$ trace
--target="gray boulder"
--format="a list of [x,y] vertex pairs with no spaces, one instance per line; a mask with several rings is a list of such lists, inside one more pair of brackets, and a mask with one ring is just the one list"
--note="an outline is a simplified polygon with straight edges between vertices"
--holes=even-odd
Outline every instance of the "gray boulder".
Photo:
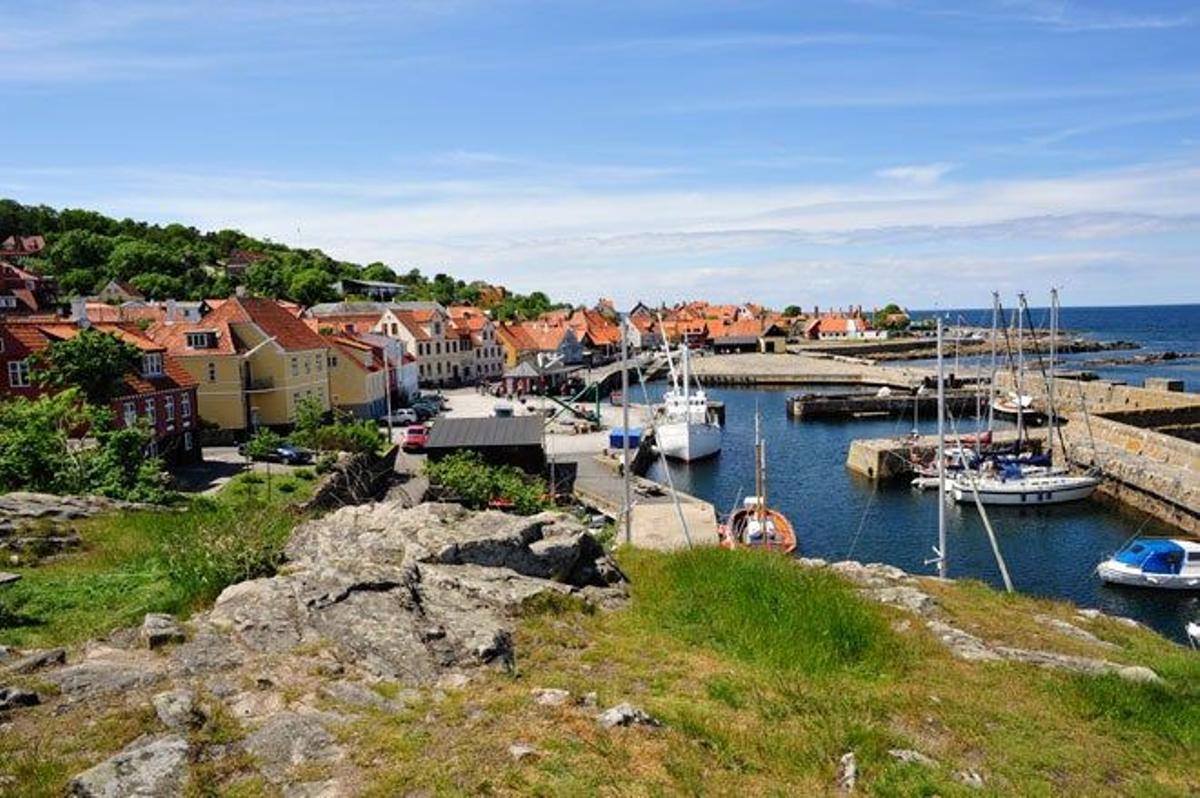
[[155,649],[171,643],[181,643],[187,638],[183,628],[171,615],[162,613],[151,613],[145,615],[140,632],[141,639],[148,648]]
[[308,763],[332,762],[342,757],[342,751],[324,725],[315,718],[289,711],[284,711],[275,714],[243,741],[243,748],[257,760],[260,770],[266,778],[275,783],[284,783],[293,767]]
[[161,722],[169,728],[176,731],[185,731],[190,728],[198,727],[203,724],[205,717],[196,705],[193,693],[186,689],[176,689],[157,694],[153,697],[152,702],[157,716]]
[[71,783],[71,795],[81,798],[125,798],[129,796],[140,798],[169,798],[183,793],[187,780],[188,743],[182,736],[171,735],[158,738],[141,738],[111,758],[76,776]]
[[62,647],[42,650],[29,651],[20,656],[13,658],[4,665],[3,669],[10,673],[28,674],[50,666],[61,665],[66,662],[66,651]]
[[0,712],[4,712],[15,708],[33,706],[40,703],[40,698],[36,693],[30,690],[13,686],[0,687]]
[[604,711],[597,716],[597,720],[600,726],[607,729],[619,727],[638,726],[657,727],[662,724],[643,710],[629,703],[621,703]]

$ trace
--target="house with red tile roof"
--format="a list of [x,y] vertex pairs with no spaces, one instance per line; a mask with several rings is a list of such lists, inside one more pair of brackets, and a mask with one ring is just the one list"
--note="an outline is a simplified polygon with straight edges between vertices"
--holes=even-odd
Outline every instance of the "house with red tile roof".
[[55,313],[57,300],[57,283],[53,277],[38,275],[0,257],[0,316],[10,316]]
[[329,383],[326,371],[329,347],[319,334],[273,299],[235,297],[219,302],[208,301],[215,308],[198,320],[164,319],[147,328],[147,335],[165,347],[198,383],[199,414],[204,421],[223,430],[244,431],[261,426],[287,426],[294,422],[296,408],[303,399],[314,398],[325,410],[330,408]]
[[460,341],[461,366],[465,382],[492,381],[499,379],[504,370],[504,350],[496,336],[496,325],[481,308],[473,306],[450,306],[447,310],[452,328],[459,333]]
[[506,367],[511,368],[523,361],[535,359],[540,354],[561,356],[562,365],[574,365],[583,361],[583,347],[571,326],[565,323],[540,319],[535,321],[502,323],[497,328],[497,338],[504,349]]
[[605,315],[593,309],[580,308],[571,313],[565,323],[572,328],[576,337],[585,349],[584,358],[590,351],[593,364],[609,361],[619,354],[621,336],[619,326]]
[[10,235],[0,243],[0,258],[11,257],[13,258],[35,256],[45,248],[45,238],[40,235],[22,236]]
[[84,314],[72,320],[62,319],[41,320],[22,318],[0,320],[0,397],[36,397],[49,391],[31,380],[32,356],[58,342],[71,339],[87,328],[113,335],[141,350],[140,368],[113,377],[120,384],[111,406],[116,426],[127,427],[142,423],[149,424],[152,430],[151,451],[170,464],[197,462],[201,457],[196,382],[164,346],[150,339],[134,324],[92,323]]
[[788,334],[788,329],[770,320],[747,317],[734,321],[724,319],[709,322],[709,339],[714,352],[719,353],[753,352],[786,354],[786,345]]
[[383,347],[375,346],[351,334],[327,334],[321,336],[329,348],[327,361],[330,390],[330,401],[333,408],[364,419],[380,418],[387,413],[387,376],[384,360],[385,353]]

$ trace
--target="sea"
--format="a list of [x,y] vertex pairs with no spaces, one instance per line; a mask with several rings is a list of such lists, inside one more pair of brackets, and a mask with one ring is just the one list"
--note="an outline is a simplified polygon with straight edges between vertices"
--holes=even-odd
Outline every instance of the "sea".
[[[889,563],[917,574],[932,574],[937,532],[937,492],[917,493],[904,484],[882,485],[856,475],[844,466],[853,439],[897,436],[912,431],[913,418],[798,422],[787,417],[785,401],[795,388],[713,388],[707,389],[710,397],[726,404],[726,426],[722,451],[710,460],[689,464],[667,463],[676,488],[712,502],[724,514],[753,492],[754,412],[760,412],[767,455],[769,503],[789,516],[798,531],[801,556]],[[1094,573],[1095,566],[1135,535],[1172,535],[1178,532],[1136,511],[1093,500],[1040,508],[989,508],[989,514],[1016,590],[1035,596],[1061,599],[1135,619],[1182,643],[1186,623],[1200,619],[1200,592],[1162,591],[1105,585]],[[1170,351],[1200,353],[1200,304],[1153,307],[1063,308],[1063,327],[1104,340],[1119,339],[1140,343],[1142,350],[1099,353],[1081,359]],[[977,510],[967,505],[947,505],[947,559],[950,577],[979,579],[1002,588],[1002,579]],[[1188,391],[1200,391],[1200,359],[1187,358],[1157,363],[1092,368],[1104,377],[1139,384],[1147,375],[1184,379]],[[991,309],[958,310],[970,324],[990,323]],[[936,433],[936,420],[931,418],[918,421],[922,433]],[[664,482],[661,462],[647,476]],[[649,385],[650,397],[657,401],[663,385]]]

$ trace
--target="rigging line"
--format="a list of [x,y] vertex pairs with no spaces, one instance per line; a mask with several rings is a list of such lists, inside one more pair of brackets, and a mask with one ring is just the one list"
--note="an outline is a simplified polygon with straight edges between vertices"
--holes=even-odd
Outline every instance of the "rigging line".
[[[851,559],[860,537],[865,527],[865,524],[878,493],[880,480],[878,478],[874,480],[873,489],[864,508],[863,512],[860,518],[859,524],[846,555],[846,559]],[[902,421],[906,420],[905,416],[902,414],[898,416],[894,426],[892,436],[895,437]]]
[[[1051,375],[1047,371],[1042,356],[1041,347],[1038,340],[1037,329],[1034,325],[1027,301],[1023,305],[1027,321],[1028,320],[1033,348],[1041,375],[1046,386],[1048,397],[1052,392],[1050,386]],[[1069,464],[1070,458],[1065,437],[1063,433],[1061,424],[1055,423],[1056,429],[1049,430],[1047,434],[1048,447],[1052,450],[1051,439],[1056,433],[1063,451],[1064,458]],[[1051,374],[1053,370],[1053,363],[1051,363]]]
[[[663,451],[659,447],[659,456],[680,525],[688,548],[693,548],[693,542],[675,490],[674,482]],[[638,382],[642,389],[643,395],[647,409],[648,419],[651,430],[655,432],[656,442],[657,438],[656,427],[653,416],[653,412],[640,363],[635,363],[638,376]]]

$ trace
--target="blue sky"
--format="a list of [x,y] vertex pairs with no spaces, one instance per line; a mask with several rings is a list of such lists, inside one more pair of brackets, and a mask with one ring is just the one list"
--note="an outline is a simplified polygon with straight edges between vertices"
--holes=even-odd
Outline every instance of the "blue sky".
[[259,0],[57,2],[0,0],[6,21],[0,54],[2,197],[211,228],[230,226],[294,245],[318,246],[337,257],[483,278],[576,301],[707,298],[820,305],[898,301],[918,307],[985,305],[994,289],[1038,295],[1058,284],[1071,305],[1200,301],[1200,3],[864,0],[856,2],[675,2]]

